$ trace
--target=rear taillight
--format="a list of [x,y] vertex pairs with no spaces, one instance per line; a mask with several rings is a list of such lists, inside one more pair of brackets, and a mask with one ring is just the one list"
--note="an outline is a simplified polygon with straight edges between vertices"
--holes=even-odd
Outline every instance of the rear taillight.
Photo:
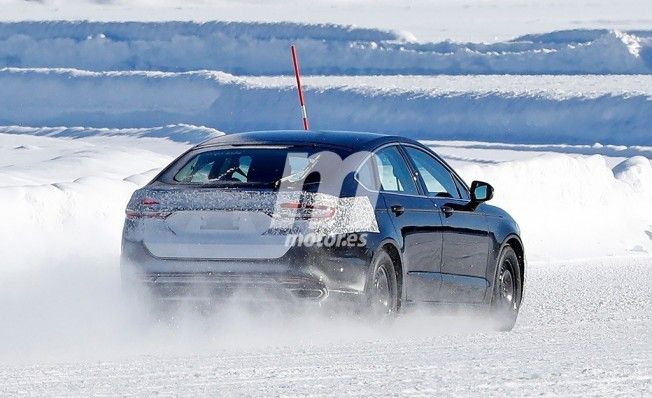
[[278,216],[285,218],[291,218],[307,220],[312,219],[324,219],[334,217],[337,208],[331,206],[318,204],[307,204],[299,202],[286,202],[279,205],[280,209]]
[[147,206],[151,206],[160,204],[157,200],[149,197],[145,197],[142,201],[142,205]]
[[[149,219],[164,219],[168,217],[172,212],[157,211],[143,210],[138,210],[126,209],[126,218],[131,220],[138,219],[148,218]],[[158,205],[161,204],[157,200],[149,197],[145,197],[141,202],[142,206],[147,207]]]
[[139,211],[127,209],[125,213],[126,213],[126,218],[130,220],[139,219],[164,219],[168,217],[172,212],[167,212],[145,211]]

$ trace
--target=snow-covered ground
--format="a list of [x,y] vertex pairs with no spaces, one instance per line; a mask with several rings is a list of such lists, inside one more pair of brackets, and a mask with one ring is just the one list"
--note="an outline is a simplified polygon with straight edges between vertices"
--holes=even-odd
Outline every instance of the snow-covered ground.
[[517,327],[511,334],[491,332],[481,316],[409,312],[393,324],[379,326],[344,316],[331,319],[315,311],[287,313],[279,307],[252,310],[230,305],[211,318],[185,311],[173,324],[148,322],[138,318],[120,301],[118,267],[120,228],[128,195],[190,144],[220,132],[189,126],[170,126],[156,129],[0,128],[0,217],[9,228],[0,229],[0,251],[3,255],[3,277],[0,281],[0,381],[1,395],[154,394],[334,395],[351,394],[453,395],[457,393],[510,394],[649,394],[652,383],[650,329],[652,322],[650,286],[652,282],[652,179],[649,148],[504,145],[475,142],[427,142],[452,162],[467,180],[481,177],[496,185],[495,203],[510,210],[521,224],[530,260],[526,298]]
[[[265,1],[253,0],[0,0],[0,278],[0,395],[496,395],[652,395],[652,31],[652,7],[648,1],[420,0]],[[171,323],[143,319],[137,308],[121,300],[118,267],[119,245],[125,205],[131,193],[191,145],[216,135],[248,129],[301,128],[288,49],[290,42],[298,44],[312,126],[317,129],[367,130],[404,135],[422,140],[447,159],[467,181],[483,179],[497,188],[493,203],[507,209],[520,223],[529,263],[525,302],[513,333],[493,333],[481,315],[408,311],[394,323],[378,324],[311,310],[229,305],[210,315],[183,310]],[[78,22],[82,20],[135,22]]]
[[[434,316],[422,313],[408,313],[391,325],[378,325],[346,319],[328,319],[313,315],[284,315],[269,307],[253,316],[232,307],[216,318],[187,316],[173,327],[144,325],[124,316],[116,303],[116,289],[109,282],[113,274],[107,270],[84,271],[84,263],[62,275],[52,272],[27,284],[22,277],[8,289],[3,286],[0,311],[7,326],[0,331],[4,348],[0,358],[0,395],[172,395],[341,396],[346,395],[457,396],[462,395],[515,396],[648,396],[652,390],[652,378],[650,330],[652,323],[650,286],[652,282],[652,259],[617,258],[595,261],[531,264],[526,299],[517,327],[510,333],[489,332],[476,316]],[[58,296],[57,301],[47,301],[49,294]]]

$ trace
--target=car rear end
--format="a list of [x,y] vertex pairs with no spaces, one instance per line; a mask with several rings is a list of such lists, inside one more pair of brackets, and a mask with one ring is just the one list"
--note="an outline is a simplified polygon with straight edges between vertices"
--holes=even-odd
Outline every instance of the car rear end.
[[[249,299],[297,298],[320,301],[328,297],[354,297],[364,292],[369,253],[364,244],[324,245],[318,243],[330,234],[347,239],[352,232],[378,231],[370,202],[316,192],[320,181],[310,177],[310,171],[316,167],[323,148],[296,145],[280,146],[249,145],[241,147],[210,147],[193,149],[174,162],[151,183],[134,193],[127,207],[122,243],[122,274],[124,285],[138,289],[143,288],[159,298],[175,300],[210,300],[229,297],[243,297]],[[349,228],[353,213],[357,219],[366,219],[365,224]],[[317,242],[301,244],[306,236],[312,236]],[[342,149],[327,148],[343,157],[347,155]]]

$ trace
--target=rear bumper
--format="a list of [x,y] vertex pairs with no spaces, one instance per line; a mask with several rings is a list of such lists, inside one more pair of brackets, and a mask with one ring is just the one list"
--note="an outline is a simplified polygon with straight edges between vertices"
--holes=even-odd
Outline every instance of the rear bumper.
[[137,282],[159,298],[171,300],[185,300],[189,299],[204,300],[235,298],[250,300],[268,300],[296,298],[320,301],[326,298],[329,292],[323,283],[305,277],[253,275],[200,273],[160,273],[156,274],[143,274],[135,278]]
[[185,300],[189,299],[206,300],[229,298],[252,300],[297,299],[320,302],[327,299],[353,298],[364,293],[369,261],[364,248],[345,250],[333,250],[292,248],[282,258],[271,260],[202,260],[168,259],[158,258],[149,253],[142,243],[124,240],[122,249],[121,272],[124,284],[143,288],[159,298],[170,300]]

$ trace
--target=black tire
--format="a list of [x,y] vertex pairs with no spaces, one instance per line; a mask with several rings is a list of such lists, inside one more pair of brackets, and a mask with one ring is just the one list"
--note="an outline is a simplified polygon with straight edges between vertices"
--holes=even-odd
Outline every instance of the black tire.
[[399,306],[399,296],[397,278],[393,262],[388,253],[384,251],[380,251],[374,258],[371,264],[366,286],[366,303],[368,311],[372,316],[383,317],[394,315],[398,312]]
[[503,331],[509,331],[514,327],[520,308],[522,297],[523,286],[518,257],[511,246],[506,246],[503,249],[497,263],[497,267],[493,290],[491,306],[492,314],[495,321],[497,329]]

